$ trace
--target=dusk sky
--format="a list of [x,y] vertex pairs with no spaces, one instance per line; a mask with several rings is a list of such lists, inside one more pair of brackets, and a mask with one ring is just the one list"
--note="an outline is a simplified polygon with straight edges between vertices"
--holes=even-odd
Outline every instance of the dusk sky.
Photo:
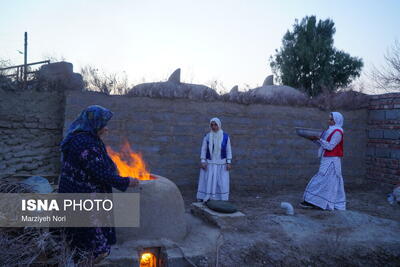
[[164,80],[179,66],[182,70],[182,81],[207,84],[216,79],[228,90],[236,84],[243,89],[247,83],[251,87],[261,85],[265,77],[270,74],[269,58],[281,44],[282,37],[287,30],[292,28],[296,18],[300,19],[308,15],[316,15],[318,19],[332,18],[336,25],[335,46],[364,60],[364,73],[368,73],[372,65],[379,66],[383,64],[384,53],[396,40],[400,40],[400,1],[393,0],[375,1],[346,1],[342,0],[326,1],[206,0],[199,1],[177,0],[160,1],[96,0],[38,0],[34,1],[12,0],[0,0],[0,59],[10,59],[15,64],[23,64],[23,57],[17,50],[23,51],[23,34],[26,30],[29,35],[29,45],[28,58],[30,62],[41,60],[48,56],[62,58],[74,64],[75,71],[79,71],[82,66],[89,64],[109,72],[121,72],[125,71],[132,83]]

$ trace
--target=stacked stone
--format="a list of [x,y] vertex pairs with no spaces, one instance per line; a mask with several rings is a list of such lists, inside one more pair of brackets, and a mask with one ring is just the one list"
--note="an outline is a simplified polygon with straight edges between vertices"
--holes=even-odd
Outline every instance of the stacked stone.
[[[234,158],[233,162],[234,168],[231,173],[232,186],[240,185],[253,187],[295,185],[303,186],[318,169],[317,145],[296,135],[294,127],[324,128],[327,124],[329,113],[315,108],[280,106],[259,104],[245,105],[236,103],[217,101],[213,102],[184,99],[176,99],[118,96],[109,96],[92,92],[69,91],[66,98],[65,129],[84,107],[94,104],[104,105],[115,113],[109,124],[110,131],[105,141],[117,151],[126,138],[136,152],[141,152],[151,171],[169,178],[179,185],[196,186],[199,172],[200,150],[202,139],[209,130],[209,118],[220,117],[224,131],[230,134]],[[358,182],[365,180],[365,162],[367,110],[344,111],[346,135],[346,157],[344,161],[344,175],[347,182]]]
[[63,114],[63,95],[56,92],[29,92],[31,91],[19,92],[1,91],[0,107],[0,177],[22,174],[32,175],[33,174],[42,174],[51,175],[59,173],[60,154],[58,148],[62,136]]
[[391,94],[378,95],[371,97],[369,106],[368,127],[367,163],[367,178],[380,183],[389,184],[395,184],[400,182],[400,94],[391,93]]
[[[297,136],[294,127],[325,128],[329,112],[309,107],[292,107],[287,105],[243,104],[215,99],[211,101],[205,97],[172,98],[167,96],[151,97],[141,95],[121,96],[112,96],[91,92],[80,92],[82,82],[72,83],[81,76],[73,75],[72,66],[68,63],[49,64],[41,71],[42,78],[47,76],[62,78],[71,86],[64,85],[66,92],[48,91],[39,92],[27,91],[0,91],[0,172],[0,177],[9,174],[59,174],[60,156],[58,145],[62,138],[62,133],[83,109],[92,104],[104,105],[116,114],[110,122],[110,133],[106,140],[116,151],[125,140],[130,142],[134,150],[142,153],[152,172],[169,178],[179,185],[196,186],[199,172],[199,157],[202,138],[209,130],[209,118],[218,117],[223,121],[223,129],[230,134],[234,157],[231,179],[232,185],[260,187],[292,185],[303,187],[310,177],[317,171],[319,163],[316,154],[317,147],[309,141]],[[367,109],[343,111],[345,119],[346,140],[345,146],[346,154],[343,167],[346,182],[363,182],[365,174],[365,162]],[[170,84],[180,84],[179,69],[170,78],[168,82],[156,84],[162,87],[175,88]],[[194,94],[203,92],[200,87],[189,85]],[[385,118],[393,117],[396,112],[384,110]],[[385,130],[384,135],[396,136],[396,132]],[[378,149],[374,148],[374,153],[383,153]],[[396,150],[392,149],[390,155],[396,155]],[[271,84],[270,78],[266,84]]]

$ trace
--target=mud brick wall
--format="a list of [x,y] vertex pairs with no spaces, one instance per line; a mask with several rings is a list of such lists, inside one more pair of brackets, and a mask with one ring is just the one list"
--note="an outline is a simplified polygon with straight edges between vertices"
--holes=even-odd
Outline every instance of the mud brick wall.
[[62,137],[62,133],[64,110],[64,98],[63,94],[55,92],[7,91],[0,91],[0,177],[4,177],[19,174],[35,174],[50,175],[59,173],[60,159],[60,155],[58,149],[58,145]]
[[[315,108],[293,107],[255,104],[245,105],[227,102],[214,102],[194,101],[186,99],[163,99],[140,97],[108,96],[92,92],[82,92],[70,91],[66,95],[65,129],[84,107],[94,104],[105,106],[115,113],[109,124],[110,132],[104,141],[116,151],[125,139],[129,141],[135,151],[140,152],[152,172],[166,177],[181,185],[196,186],[199,172],[199,155],[202,138],[208,131],[209,118],[218,117],[222,120],[223,129],[231,135],[234,168],[231,173],[231,182],[233,186],[240,185],[253,186],[259,188],[263,186],[299,185],[304,186],[311,176],[317,172],[319,164],[316,145],[296,135],[294,127],[325,128],[329,113]],[[346,154],[343,167],[344,177],[347,183],[362,183],[365,178],[365,159],[367,138],[366,134],[367,110],[344,111],[346,136],[345,146]]]
[[386,94],[372,97],[369,105],[368,126],[367,162],[367,179],[384,184],[395,184],[400,182],[400,94]]

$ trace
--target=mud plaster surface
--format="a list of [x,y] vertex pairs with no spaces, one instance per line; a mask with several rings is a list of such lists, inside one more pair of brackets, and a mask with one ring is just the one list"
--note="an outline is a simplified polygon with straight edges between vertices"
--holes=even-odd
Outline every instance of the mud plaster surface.
[[[234,188],[232,192],[231,199],[247,217],[247,225],[242,229],[223,230],[224,243],[220,248],[218,257],[220,266],[344,266],[400,266],[400,206],[390,206],[386,200],[387,189],[368,187],[347,188],[348,211],[336,211],[306,210],[298,208],[303,192],[303,188],[288,188],[277,189],[260,188],[256,189]],[[280,206],[281,201],[291,202],[295,207],[295,216],[286,216]],[[190,204],[194,200],[195,192],[191,187],[182,190],[187,210]]]

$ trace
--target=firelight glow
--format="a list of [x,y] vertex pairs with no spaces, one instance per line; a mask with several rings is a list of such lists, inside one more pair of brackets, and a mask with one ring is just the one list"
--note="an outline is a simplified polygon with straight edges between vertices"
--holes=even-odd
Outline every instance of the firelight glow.
[[148,253],[143,253],[141,256],[140,263],[140,267],[156,267],[156,260],[155,256],[151,253],[147,252]]
[[151,180],[153,179],[150,173],[147,169],[146,165],[140,154],[133,151],[128,141],[126,141],[122,146],[120,152],[116,152],[109,146],[107,146],[107,151],[109,155],[115,164],[117,168],[120,175],[126,177],[131,177],[136,178],[140,180]]

